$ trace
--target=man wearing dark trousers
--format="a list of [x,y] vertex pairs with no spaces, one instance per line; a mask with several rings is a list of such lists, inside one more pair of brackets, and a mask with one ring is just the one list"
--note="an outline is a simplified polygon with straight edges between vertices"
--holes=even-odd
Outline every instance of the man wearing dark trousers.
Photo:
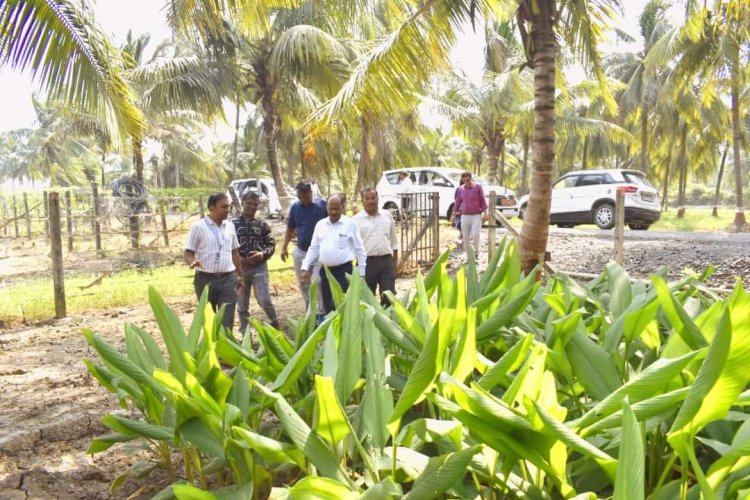
[[374,295],[378,286],[382,304],[386,307],[390,303],[382,293],[389,291],[395,294],[396,264],[397,266],[399,245],[394,222],[389,211],[385,210],[379,210],[379,201],[376,189],[372,187],[367,187],[362,191],[363,210],[356,214],[354,218],[359,228],[367,256],[365,278],[367,284]]
[[351,274],[353,270],[352,261],[356,256],[359,274],[364,277],[367,258],[358,227],[352,218],[343,215],[344,208],[342,195],[331,195],[327,202],[327,209],[328,217],[318,222],[313,233],[311,244],[301,266],[300,280],[304,285],[310,278],[310,270],[314,264],[319,262],[322,266],[320,273],[321,287],[325,313],[331,312],[335,307],[328,278],[323,268],[327,269],[337,281],[345,293],[348,288],[347,274]]
[[233,323],[238,290],[244,287],[239,252],[239,244],[234,224],[226,220],[231,206],[227,195],[223,193],[212,193],[208,199],[208,216],[193,223],[190,228],[184,252],[184,259],[191,269],[195,269],[194,288],[199,300],[205,287],[209,286],[208,300],[216,312],[222,305],[226,305],[222,324],[231,331]]
[[[280,255],[282,261],[286,262],[288,255],[288,246],[295,234],[297,238],[297,246],[292,255],[295,274],[298,280],[300,289],[305,305],[306,310],[309,305],[309,297],[310,279],[304,282],[300,279],[301,273],[301,265],[310,246],[315,225],[321,220],[325,219],[327,215],[325,201],[319,198],[314,197],[312,187],[309,182],[303,181],[296,186],[298,201],[291,206],[287,220],[287,227]],[[312,279],[318,279],[319,265],[312,267]],[[322,304],[318,304],[318,312],[322,312]]]
[[266,314],[272,326],[278,328],[279,326],[275,309],[272,302],[269,289],[269,273],[266,261],[273,255],[275,248],[275,240],[268,224],[255,216],[260,202],[260,196],[254,191],[246,191],[242,197],[242,215],[233,220],[240,246],[239,251],[245,286],[240,293],[237,310],[240,322],[240,332],[244,335],[249,322],[249,309],[250,289],[252,288],[256,301]]

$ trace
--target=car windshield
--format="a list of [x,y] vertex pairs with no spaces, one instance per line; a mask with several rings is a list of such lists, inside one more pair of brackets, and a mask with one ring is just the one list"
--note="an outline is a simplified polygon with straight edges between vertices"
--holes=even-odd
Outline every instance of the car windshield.
[[652,186],[645,176],[644,174],[633,172],[624,172],[623,176],[626,182],[643,186],[652,187]]
[[[448,173],[447,176],[450,179],[457,185],[459,185],[461,180],[462,173]],[[480,176],[472,175],[472,179],[476,182],[484,186],[488,186],[491,184],[487,180]]]

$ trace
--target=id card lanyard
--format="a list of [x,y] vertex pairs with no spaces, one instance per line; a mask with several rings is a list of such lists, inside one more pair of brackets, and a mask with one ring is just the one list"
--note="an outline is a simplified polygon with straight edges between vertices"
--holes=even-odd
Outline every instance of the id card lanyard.
[[218,246],[218,250],[215,256],[215,259],[217,263],[220,261],[222,250],[223,252],[224,238],[222,233],[221,228],[210,222],[210,218],[203,219],[208,226],[210,231],[214,236],[216,240]]

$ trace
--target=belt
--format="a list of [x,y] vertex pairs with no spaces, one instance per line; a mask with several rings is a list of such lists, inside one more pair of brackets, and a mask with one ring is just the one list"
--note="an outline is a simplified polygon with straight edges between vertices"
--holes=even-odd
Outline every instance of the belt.
[[390,254],[377,255],[373,256],[368,256],[367,259],[379,259],[392,258],[392,254],[388,253]]
[[222,278],[232,274],[234,271],[225,272],[217,273],[213,273],[202,271],[196,271],[197,274],[200,274],[214,278]]
[[465,213],[463,211],[461,215],[478,215],[482,214],[482,212],[472,213]]
[[332,271],[341,269],[343,268],[352,266],[352,263],[350,262],[346,262],[344,263],[339,265],[333,266],[323,266],[325,267]]

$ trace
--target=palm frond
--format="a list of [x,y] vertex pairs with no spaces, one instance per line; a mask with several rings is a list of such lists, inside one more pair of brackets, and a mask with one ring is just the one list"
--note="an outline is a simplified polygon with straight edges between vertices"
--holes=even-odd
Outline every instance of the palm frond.
[[35,80],[41,83],[49,95],[74,103],[90,112],[96,112],[101,116],[108,129],[115,130],[122,126],[121,132],[130,134],[142,132],[144,125],[143,116],[136,107],[132,91],[122,76],[122,66],[119,58],[104,34],[86,18],[71,0],[3,0],[0,4],[0,62],[18,70],[30,70]]

